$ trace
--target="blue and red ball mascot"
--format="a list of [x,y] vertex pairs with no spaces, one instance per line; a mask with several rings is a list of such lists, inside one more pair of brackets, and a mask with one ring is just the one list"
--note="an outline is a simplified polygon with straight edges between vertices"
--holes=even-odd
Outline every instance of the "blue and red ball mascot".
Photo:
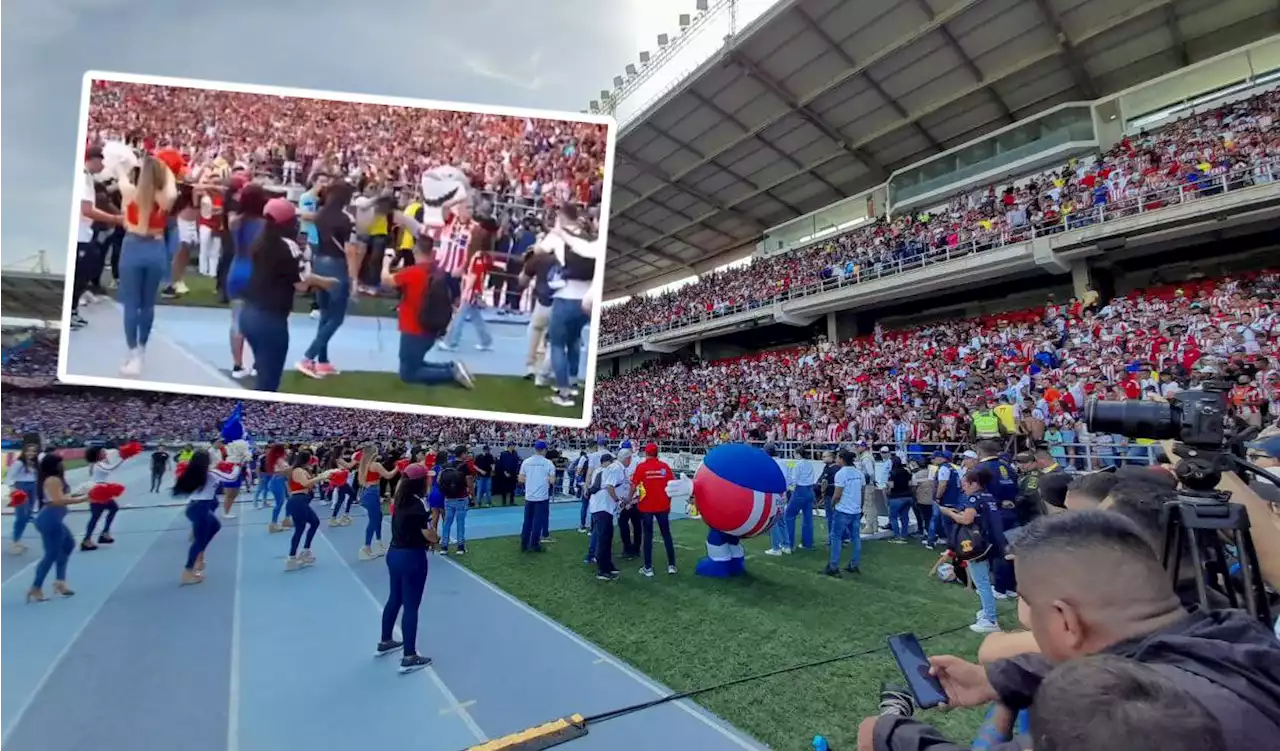
[[761,449],[744,444],[726,444],[710,450],[690,485],[687,480],[674,481],[667,489],[672,498],[688,500],[690,491],[700,515],[709,527],[707,538],[707,556],[698,562],[696,569],[698,575],[721,578],[745,574],[745,553],[740,541],[768,531],[774,522],[778,510],[784,507],[787,480],[779,465]]

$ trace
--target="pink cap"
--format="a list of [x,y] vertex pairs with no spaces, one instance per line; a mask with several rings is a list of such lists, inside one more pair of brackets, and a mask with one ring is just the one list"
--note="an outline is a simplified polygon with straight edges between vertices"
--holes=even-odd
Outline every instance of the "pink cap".
[[263,210],[263,215],[271,222],[278,225],[286,225],[294,221],[296,217],[296,209],[294,205],[286,199],[280,198],[275,198],[268,201]]
[[404,476],[409,479],[420,479],[426,476],[426,468],[421,464],[410,464],[404,471]]

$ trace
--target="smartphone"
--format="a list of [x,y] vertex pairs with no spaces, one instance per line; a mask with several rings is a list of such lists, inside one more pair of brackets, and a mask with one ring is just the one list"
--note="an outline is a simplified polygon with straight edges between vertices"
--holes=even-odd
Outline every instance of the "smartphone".
[[930,674],[930,665],[916,636],[910,632],[889,637],[888,645],[918,706],[922,708],[932,708],[946,702],[947,698],[939,680]]

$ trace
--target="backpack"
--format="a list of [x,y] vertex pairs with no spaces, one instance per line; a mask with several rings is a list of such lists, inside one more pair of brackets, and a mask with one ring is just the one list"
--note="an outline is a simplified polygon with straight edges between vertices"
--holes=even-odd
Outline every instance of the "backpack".
[[984,560],[991,551],[991,545],[982,529],[981,520],[977,520],[971,525],[951,524],[948,536],[948,548],[957,560],[967,562]]
[[444,468],[440,473],[437,479],[437,483],[444,500],[455,500],[467,497],[466,485],[462,472],[455,466],[451,465]]
[[453,310],[450,287],[444,273],[434,268],[429,274],[424,298],[418,310],[418,323],[427,336],[440,337],[448,330],[453,314]]

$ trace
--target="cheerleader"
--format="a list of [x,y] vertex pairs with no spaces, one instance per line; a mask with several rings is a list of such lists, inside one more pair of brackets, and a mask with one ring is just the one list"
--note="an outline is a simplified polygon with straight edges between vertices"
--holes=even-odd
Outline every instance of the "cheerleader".
[[342,483],[330,488],[332,494],[330,526],[346,526],[351,524],[352,520],[350,515],[352,504],[356,497],[356,478],[349,472],[357,467],[359,459],[353,456],[347,456],[344,448],[339,456],[338,450],[334,451],[332,462],[334,467],[348,472],[346,480]]
[[88,501],[87,493],[72,495],[70,487],[66,481],[63,460],[58,454],[50,452],[41,458],[39,466],[39,474],[42,478],[43,504],[33,523],[41,535],[43,546],[43,555],[36,567],[34,583],[27,595],[27,603],[47,601],[43,591],[43,584],[51,568],[55,569],[54,593],[64,597],[69,597],[75,594],[66,584],[68,561],[75,547],[74,536],[65,523],[67,507]]
[[[315,563],[315,557],[311,550],[312,543],[319,526],[319,517],[311,506],[311,493],[313,488],[327,481],[335,470],[330,470],[314,475],[308,470],[313,458],[310,451],[305,449],[297,452],[287,477],[287,487],[289,495],[287,503],[287,513],[294,523],[289,555],[286,561],[286,571],[294,571]],[[302,541],[305,533],[305,542],[299,555],[299,545]]]
[[212,539],[221,530],[221,524],[217,517],[218,493],[223,484],[237,479],[244,469],[240,464],[214,466],[210,452],[198,451],[193,454],[183,473],[176,478],[173,490],[174,497],[188,496],[189,500],[185,513],[192,525],[191,542],[185,566],[180,581],[183,586],[202,583],[205,569],[205,552]]
[[14,555],[21,555],[27,550],[27,546],[21,542],[26,529],[30,522],[33,512],[39,505],[39,469],[40,447],[37,442],[28,442],[23,445],[21,453],[14,463],[9,467],[7,480],[15,491],[20,491],[26,495],[26,500],[14,506],[14,520],[10,553]]
[[295,446],[279,446],[273,460],[269,458],[267,466],[271,468],[273,486],[272,491],[275,496],[275,501],[272,511],[272,518],[267,530],[271,533],[276,533],[292,527],[292,520],[286,515],[282,522],[279,515],[287,507],[287,478],[290,473],[299,449]]
[[[91,514],[80,547],[81,552],[96,550],[99,544],[112,544],[114,540],[110,534],[110,528],[120,507],[114,498],[103,502],[91,502]],[[85,451],[85,460],[92,465],[90,471],[92,485],[98,485],[108,482],[110,474],[124,463],[124,457],[112,463],[106,449],[94,446]],[[97,543],[92,539],[98,523],[105,511],[106,519]]]
[[[368,443],[356,455],[358,462],[357,479],[360,484],[359,500],[367,515],[365,543],[359,554],[360,560],[372,560],[387,553],[387,549],[382,542],[382,513],[380,488],[382,480],[391,480],[399,473],[397,469],[388,470],[378,461],[376,444]],[[377,549],[373,549],[373,541],[376,537],[378,544]]]

